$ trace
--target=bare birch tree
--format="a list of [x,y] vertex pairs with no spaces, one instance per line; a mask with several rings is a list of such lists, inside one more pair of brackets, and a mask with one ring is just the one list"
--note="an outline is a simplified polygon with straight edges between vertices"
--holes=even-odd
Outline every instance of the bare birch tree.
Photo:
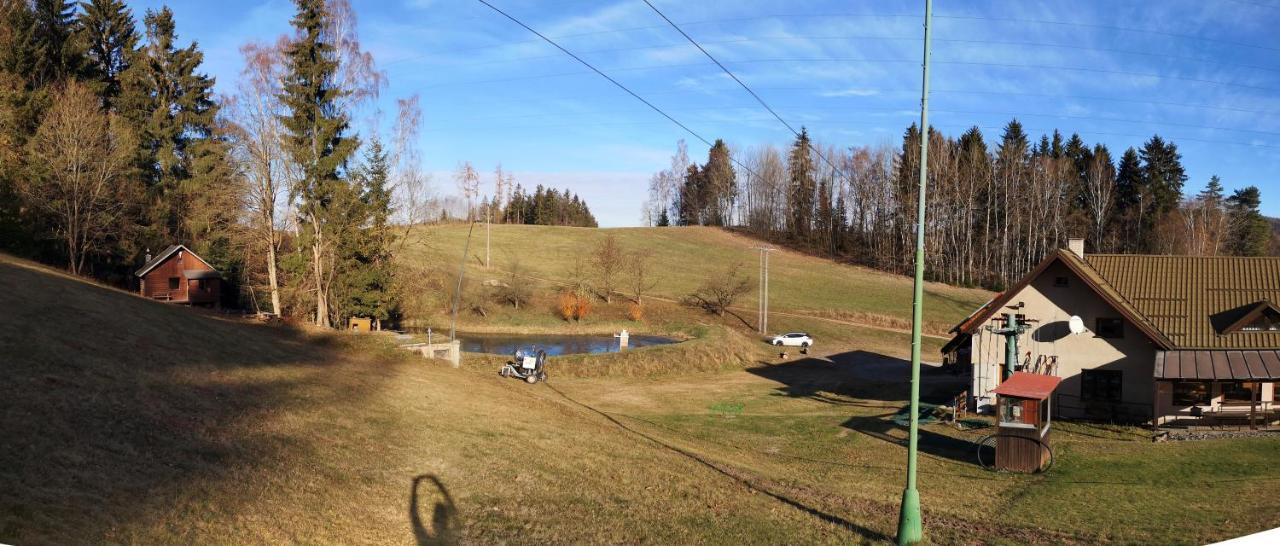
[[[282,194],[289,185],[289,166],[282,145],[282,128],[279,120],[285,111],[279,99],[283,64],[279,45],[249,43],[240,48],[245,62],[234,98],[224,109],[231,121],[232,153],[248,183],[247,209],[249,231],[254,242],[250,247],[264,250],[263,261],[265,265],[272,312],[277,315],[282,313],[278,264],[278,253],[282,243],[279,210]],[[251,249],[245,258],[251,262],[256,258]]]

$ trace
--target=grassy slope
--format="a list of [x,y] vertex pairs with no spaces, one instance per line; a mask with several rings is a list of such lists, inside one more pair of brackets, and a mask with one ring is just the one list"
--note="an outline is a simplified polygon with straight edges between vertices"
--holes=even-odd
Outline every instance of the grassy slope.
[[[885,420],[903,402],[902,382],[851,381],[848,366],[817,360],[648,377],[552,377],[550,384],[531,386],[497,377],[490,362],[478,361],[457,370],[398,354],[380,336],[310,335],[283,328],[243,324],[133,297],[0,256],[0,306],[11,320],[0,332],[1,399],[0,543],[437,543],[442,535],[477,543],[842,543],[885,540],[893,532],[903,470],[902,430]],[[943,544],[971,542],[1196,543],[1280,525],[1272,478],[1278,439],[1151,444],[1136,430],[1061,424],[1054,431],[1060,462],[1048,476],[989,474],[969,463],[969,444],[980,432],[960,434],[942,425],[924,426],[921,480],[929,538]],[[927,372],[925,391],[945,390],[949,378]]]
[[[491,233],[491,258],[495,268],[503,269],[517,256],[530,275],[548,279],[560,279],[577,255],[585,257],[606,233],[615,235],[624,249],[652,251],[658,283],[656,294],[676,299],[694,290],[708,275],[722,271],[727,265],[741,261],[754,289],[737,304],[752,323],[758,295],[754,291],[758,260],[758,241],[719,229],[698,227],[593,229],[518,225],[493,225]],[[909,325],[912,279],[860,267],[835,264],[831,261],[784,250],[774,251],[770,261],[770,298],[773,311],[813,312],[836,316],[846,316],[878,324]],[[945,331],[991,297],[989,292],[931,283],[926,287],[926,320],[934,331]],[[428,226],[409,247],[415,259],[438,261],[455,267],[462,253],[467,233],[466,225]],[[469,275],[486,276],[475,257],[484,256],[484,225],[478,225],[472,239]]]

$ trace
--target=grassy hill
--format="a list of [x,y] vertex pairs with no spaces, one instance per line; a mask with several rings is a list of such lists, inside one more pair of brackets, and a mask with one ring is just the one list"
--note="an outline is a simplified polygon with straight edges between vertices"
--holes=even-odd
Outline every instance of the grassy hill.
[[[458,370],[395,350],[386,336],[319,333],[248,323],[146,300],[0,255],[0,305],[8,322],[0,331],[0,438],[0,542],[21,544],[192,543],[561,544],[600,543],[878,543],[892,539],[903,475],[903,431],[891,418],[906,396],[902,360],[862,349],[788,362],[760,359],[745,365],[653,377],[566,377],[553,365],[551,382],[534,386],[498,377],[491,360],[475,358]],[[973,442],[991,430],[961,431],[940,423],[923,425],[920,476],[927,536],[936,543],[1203,543],[1279,525],[1273,491],[1276,438],[1152,444],[1138,428],[1055,422],[1055,469],[1047,475],[990,474],[973,464]],[[921,384],[927,399],[959,387],[956,377],[929,368]],[[733,330],[720,330],[705,340],[740,347]]]
[[[717,228],[693,227],[600,229],[515,225],[492,225],[490,237],[492,267],[502,271],[516,261],[532,276],[553,281],[562,279],[577,257],[585,258],[606,234],[614,235],[625,250],[652,252],[657,286],[654,294],[675,300],[692,292],[709,276],[722,271],[732,263],[741,263],[754,289],[737,303],[747,321],[754,323],[757,300],[758,241]],[[780,249],[770,259],[770,311],[802,313],[848,319],[859,322],[909,328],[912,279]],[[991,297],[991,292],[931,283],[926,286],[925,304],[926,322],[934,333],[944,332]],[[468,229],[466,225],[446,225],[423,228],[407,245],[409,257],[426,263],[449,264],[456,268],[464,250]],[[481,266],[485,252],[485,226],[477,225],[470,245],[469,275],[487,277]]]

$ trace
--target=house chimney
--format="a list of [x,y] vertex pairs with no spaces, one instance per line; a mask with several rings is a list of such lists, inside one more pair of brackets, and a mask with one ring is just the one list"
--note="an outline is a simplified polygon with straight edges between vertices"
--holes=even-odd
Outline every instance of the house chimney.
[[1085,242],[1083,238],[1069,238],[1067,248],[1079,257],[1084,259],[1085,251]]

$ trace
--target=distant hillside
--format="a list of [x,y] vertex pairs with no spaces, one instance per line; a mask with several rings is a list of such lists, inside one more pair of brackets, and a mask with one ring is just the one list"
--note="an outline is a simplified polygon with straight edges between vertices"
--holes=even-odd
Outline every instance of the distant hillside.
[[[760,241],[717,228],[701,227],[631,228],[598,229],[494,224],[491,229],[491,258],[495,269],[505,269],[518,260],[522,269],[539,278],[560,281],[577,259],[587,259],[592,249],[607,235],[614,235],[625,251],[651,251],[657,285],[656,295],[677,299],[696,289],[703,280],[735,263],[742,264],[742,272],[750,278],[752,290],[736,305],[753,311],[757,304],[758,261]],[[769,287],[771,310],[853,317],[865,314],[901,322],[910,318],[912,280],[907,277],[839,263],[779,248],[771,254]],[[988,291],[928,283],[925,297],[926,321],[949,326],[962,319],[993,295]],[[431,226],[417,233],[417,240],[408,245],[411,259],[456,267],[467,236],[466,225]],[[469,266],[473,278],[484,277],[485,231],[479,224],[471,240]]]

